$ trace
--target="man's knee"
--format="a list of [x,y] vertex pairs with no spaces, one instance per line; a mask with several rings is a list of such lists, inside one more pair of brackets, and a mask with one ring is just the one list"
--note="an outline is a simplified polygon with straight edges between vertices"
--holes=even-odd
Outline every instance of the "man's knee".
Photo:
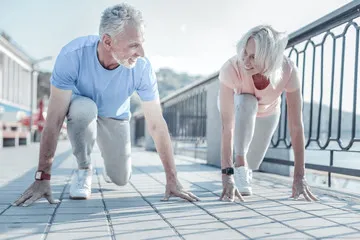
[[131,173],[120,173],[110,172],[109,171],[108,176],[114,184],[118,185],[119,186],[124,186],[129,182],[131,175]]
[[96,120],[97,119],[98,111],[97,107],[95,103],[95,102],[88,98],[84,97],[77,97],[72,101],[70,105],[69,110],[67,117],[70,124],[74,124],[84,126],[88,126],[91,122]]
[[129,181],[131,177],[131,171],[132,173],[131,164],[131,157],[129,153],[128,155],[124,156],[119,159],[118,157],[109,159],[110,158],[104,158],[105,162],[106,169],[106,173],[113,183],[119,186],[123,186],[127,184]]

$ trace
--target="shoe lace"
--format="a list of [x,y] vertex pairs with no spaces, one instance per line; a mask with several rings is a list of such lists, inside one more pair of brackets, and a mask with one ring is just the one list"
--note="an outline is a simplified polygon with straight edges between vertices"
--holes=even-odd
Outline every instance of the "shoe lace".
[[84,171],[82,175],[80,177],[80,172],[77,172],[77,177],[78,179],[77,184],[77,188],[81,188],[85,187],[87,188],[89,187],[87,183],[86,184],[86,180],[87,178],[89,173],[88,171]]
[[248,171],[245,171],[245,174],[239,174],[240,182],[245,183],[243,182],[248,183],[249,183],[250,178],[249,177]]
[[248,173],[249,182],[252,182],[253,177],[253,173],[252,170],[249,170]]

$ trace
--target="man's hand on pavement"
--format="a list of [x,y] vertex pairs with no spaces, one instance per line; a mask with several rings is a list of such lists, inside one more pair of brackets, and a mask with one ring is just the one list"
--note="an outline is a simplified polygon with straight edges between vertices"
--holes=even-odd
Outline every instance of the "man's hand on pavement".
[[47,199],[50,204],[56,204],[60,201],[53,199],[51,190],[50,181],[51,180],[44,180],[40,181],[36,180],[36,181],[32,183],[28,189],[11,205],[16,206],[21,206],[21,204],[25,207],[30,205],[39,199],[43,197]]

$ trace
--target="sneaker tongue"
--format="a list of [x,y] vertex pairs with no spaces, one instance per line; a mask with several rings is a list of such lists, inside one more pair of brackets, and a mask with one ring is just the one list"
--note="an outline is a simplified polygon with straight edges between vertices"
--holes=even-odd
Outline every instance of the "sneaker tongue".
[[83,175],[86,175],[88,171],[87,169],[79,169],[78,172],[78,176],[81,178],[85,176]]

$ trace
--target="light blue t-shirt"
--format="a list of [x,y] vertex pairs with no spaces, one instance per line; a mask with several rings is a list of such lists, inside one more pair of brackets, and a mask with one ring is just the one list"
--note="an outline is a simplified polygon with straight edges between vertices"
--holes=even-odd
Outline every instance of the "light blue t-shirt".
[[135,67],[129,69],[120,65],[117,69],[109,70],[105,69],[100,63],[97,56],[97,47],[99,40],[99,36],[88,36],[75,39],[63,47],[57,58],[51,78],[51,84],[60,89],[73,91],[73,95],[79,95],[87,97],[93,100],[96,104],[98,108],[98,116],[120,119],[130,119],[130,97],[135,90],[142,101],[152,101],[159,97],[157,82],[155,74],[148,59],[146,58],[138,58]]

